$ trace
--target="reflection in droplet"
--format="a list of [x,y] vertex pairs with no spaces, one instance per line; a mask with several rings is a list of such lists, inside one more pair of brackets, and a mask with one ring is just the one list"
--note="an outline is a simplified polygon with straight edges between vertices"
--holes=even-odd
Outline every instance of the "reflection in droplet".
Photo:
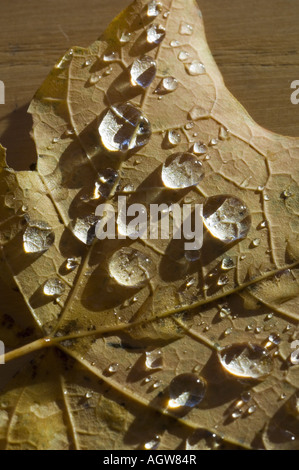
[[169,130],[167,133],[167,137],[169,144],[171,144],[173,146],[177,146],[181,141],[181,133],[176,130]]
[[205,395],[206,389],[206,383],[204,379],[194,374],[189,373],[185,373],[177,376],[172,380],[169,386],[169,395],[168,408],[173,409],[177,409],[183,407],[193,408],[200,403],[203,399]]
[[235,376],[247,379],[261,379],[267,376],[271,373],[273,366],[273,360],[267,349],[266,349],[258,345],[248,343],[250,344],[235,344],[222,349],[218,354],[219,359],[221,364],[226,371]]
[[186,188],[197,185],[201,181],[204,176],[204,172],[202,164],[196,157],[194,154],[188,153],[177,153],[169,157],[164,164],[162,170],[162,180],[165,187],[172,189],[179,189]]
[[206,73],[206,69],[204,65],[200,61],[196,60],[195,60],[190,63],[186,64],[185,63],[185,67],[190,76],[196,76],[201,75]]
[[29,221],[26,229],[23,235],[23,245],[25,253],[36,253],[43,252],[49,249],[52,244],[54,243],[55,237],[54,233],[51,227],[46,223],[42,221]]
[[228,276],[223,274],[219,277],[217,282],[218,286],[224,286],[228,284],[229,280]]
[[165,28],[161,25],[151,25],[147,30],[147,42],[150,44],[154,44],[158,45],[159,44],[164,40],[166,33]]
[[91,215],[84,218],[78,218],[72,223],[70,227],[72,231],[76,238],[77,238],[82,242],[87,245],[91,245],[95,237],[95,229],[97,222],[98,224],[99,219],[93,215]]
[[150,370],[162,369],[163,365],[163,360],[162,351],[160,350],[154,350],[145,353],[145,367]]
[[96,185],[95,187],[100,196],[107,198],[115,184],[118,179],[119,175],[117,171],[113,169],[109,168],[108,168],[100,172],[98,175],[98,181],[94,184]]
[[131,68],[130,72],[131,80],[131,84],[134,86],[139,86],[143,88],[149,87],[156,75],[157,68],[156,65],[156,61],[151,57],[146,55],[141,58],[134,61]]
[[66,269],[69,271],[73,271],[79,264],[78,260],[75,258],[68,258],[66,264]]
[[246,237],[249,231],[251,224],[251,220],[249,211],[246,205],[240,200],[232,196],[225,195],[223,196],[215,196],[210,198],[205,205],[203,211],[203,220],[206,227],[213,237],[225,243],[232,242]]
[[229,257],[222,259],[221,268],[224,270],[230,270],[234,268],[235,266],[233,259]]
[[116,106],[111,106],[106,112],[99,127],[99,133],[103,144],[106,149],[113,152],[125,152],[129,150],[141,147],[147,144],[151,136],[151,127],[149,121],[144,117],[139,109],[128,103],[127,103]]
[[65,287],[64,283],[60,280],[56,278],[52,278],[54,279],[50,279],[45,283],[43,287],[43,291],[46,296],[55,296],[55,297],[59,296],[65,291]]
[[109,262],[109,271],[112,278],[120,285],[128,287],[140,287],[148,283],[155,273],[155,267],[153,261],[149,257],[137,250],[132,248],[127,247],[121,249],[114,253]]

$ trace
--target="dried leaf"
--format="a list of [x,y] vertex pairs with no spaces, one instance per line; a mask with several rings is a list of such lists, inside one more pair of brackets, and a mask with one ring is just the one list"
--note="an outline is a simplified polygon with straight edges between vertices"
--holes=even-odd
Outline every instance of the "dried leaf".
[[[292,346],[296,339],[298,316],[298,199],[298,139],[279,136],[260,128],[226,89],[220,73],[207,46],[201,14],[193,0],[163,0],[163,5],[137,0],[111,23],[104,35],[87,49],[73,48],[61,58],[32,101],[33,133],[38,155],[37,172],[15,172],[6,166],[4,148],[0,148],[0,223],[2,323],[0,332],[8,351],[4,359],[17,361],[1,366],[4,372],[0,402],[0,442],[3,449],[139,449],[298,448],[298,367]],[[96,209],[102,201],[115,207],[119,195],[126,196],[128,204],[181,203],[204,204],[205,243],[197,256],[185,252],[179,240],[99,240],[95,237]],[[184,172],[184,165],[191,165],[192,173]]]

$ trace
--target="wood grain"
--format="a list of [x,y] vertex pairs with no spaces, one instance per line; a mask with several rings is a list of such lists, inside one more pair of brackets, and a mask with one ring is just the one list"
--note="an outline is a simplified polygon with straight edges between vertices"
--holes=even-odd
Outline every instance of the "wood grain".
[[[209,45],[222,72],[228,87],[258,123],[276,132],[288,135],[299,136],[298,120],[299,106],[292,105],[290,99],[291,92],[290,85],[293,80],[299,80],[299,0],[198,0],[204,17]],[[6,104],[0,106],[0,141],[8,150],[8,162],[17,169],[26,169],[35,159],[35,148],[29,136],[31,125],[31,118],[26,112],[29,101],[57,60],[68,48],[75,45],[86,46],[99,36],[114,16],[123,8],[131,2],[129,0],[48,0],[15,0],[11,2],[2,2],[0,20],[1,41],[0,48],[0,78],[6,85]]]

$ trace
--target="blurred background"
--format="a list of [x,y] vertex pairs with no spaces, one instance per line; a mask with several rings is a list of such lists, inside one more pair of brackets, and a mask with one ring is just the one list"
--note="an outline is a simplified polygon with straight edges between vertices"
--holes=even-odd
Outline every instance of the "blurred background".
[[[299,0],[198,0],[204,18],[208,42],[228,87],[259,124],[273,131],[286,135],[299,136],[299,105],[290,104],[291,83],[299,78]],[[2,0],[0,16],[0,78],[5,84],[6,104],[0,106],[0,143],[8,149],[8,163],[16,169],[27,169],[35,160],[35,149],[29,134],[31,127],[31,117],[27,113],[29,102],[59,57],[69,48],[76,45],[85,47],[91,43],[101,34],[113,17],[129,4],[130,0],[17,0],[9,2]]]

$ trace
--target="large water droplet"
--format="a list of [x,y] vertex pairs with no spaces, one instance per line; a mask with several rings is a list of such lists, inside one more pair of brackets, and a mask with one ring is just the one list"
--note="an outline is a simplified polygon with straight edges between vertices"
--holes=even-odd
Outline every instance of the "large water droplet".
[[225,195],[219,196],[211,197],[204,206],[203,215],[204,224],[213,237],[225,243],[232,242],[246,237],[249,231],[251,223],[251,220],[249,211],[245,204],[240,200],[232,196]]
[[57,297],[61,295],[65,290],[65,286],[63,282],[60,280],[56,278],[52,279],[50,279],[45,283],[43,287],[43,291],[46,296],[53,296]]
[[29,221],[28,225],[23,235],[23,241],[24,251],[27,253],[35,253],[42,252],[48,250],[53,243],[54,243],[55,237],[54,233],[51,227],[46,223],[42,221]]
[[145,367],[150,370],[162,369],[163,365],[163,360],[162,351],[160,350],[154,350],[145,353]]
[[71,229],[73,233],[76,237],[77,238],[85,244],[90,246],[95,238],[95,229],[96,225],[99,221],[99,219],[93,215],[91,215],[84,218],[77,218],[71,225]]
[[173,409],[177,409],[182,407],[186,407],[193,408],[201,402],[205,395],[206,387],[206,383],[204,379],[194,374],[189,373],[185,373],[177,376],[172,380],[169,386],[169,395],[168,408]]
[[204,176],[204,172],[202,164],[197,158],[194,154],[188,153],[176,153],[168,158],[164,164],[162,170],[162,180],[165,187],[172,189],[179,189],[186,188],[197,185],[201,181]]
[[144,56],[139,59],[136,59],[133,63],[130,72],[131,78],[131,82],[133,86],[139,86],[143,88],[149,87],[156,75],[157,68],[156,65],[156,61],[152,57],[148,56]]
[[121,249],[114,253],[109,263],[109,271],[112,278],[120,285],[128,287],[140,287],[148,283],[155,273],[155,267],[153,261],[149,257],[137,250],[132,248],[127,247]]
[[129,103],[125,103],[117,106],[110,107],[106,112],[99,127],[99,133],[104,147],[110,151],[115,152],[125,152],[129,150],[141,147],[147,144],[151,136],[151,127],[149,121],[142,115],[141,111]]
[[267,376],[271,373],[273,366],[273,360],[267,349],[255,344],[235,344],[222,349],[218,354],[219,360],[224,369],[232,375],[246,379],[261,379]]
[[147,30],[147,42],[150,44],[154,44],[158,45],[159,44],[164,40],[166,33],[165,28],[161,25],[151,25]]
[[156,1],[157,0],[153,0],[149,2],[147,6],[147,16],[151,18],[156,17],[161,13],[162,9],[162,5],[161,3]]
[[195,60],[188,64],[185,64],[185,67],[190,76],[196,76],[201,75],[206,73],[206,70],[204,64],[197,60]]

